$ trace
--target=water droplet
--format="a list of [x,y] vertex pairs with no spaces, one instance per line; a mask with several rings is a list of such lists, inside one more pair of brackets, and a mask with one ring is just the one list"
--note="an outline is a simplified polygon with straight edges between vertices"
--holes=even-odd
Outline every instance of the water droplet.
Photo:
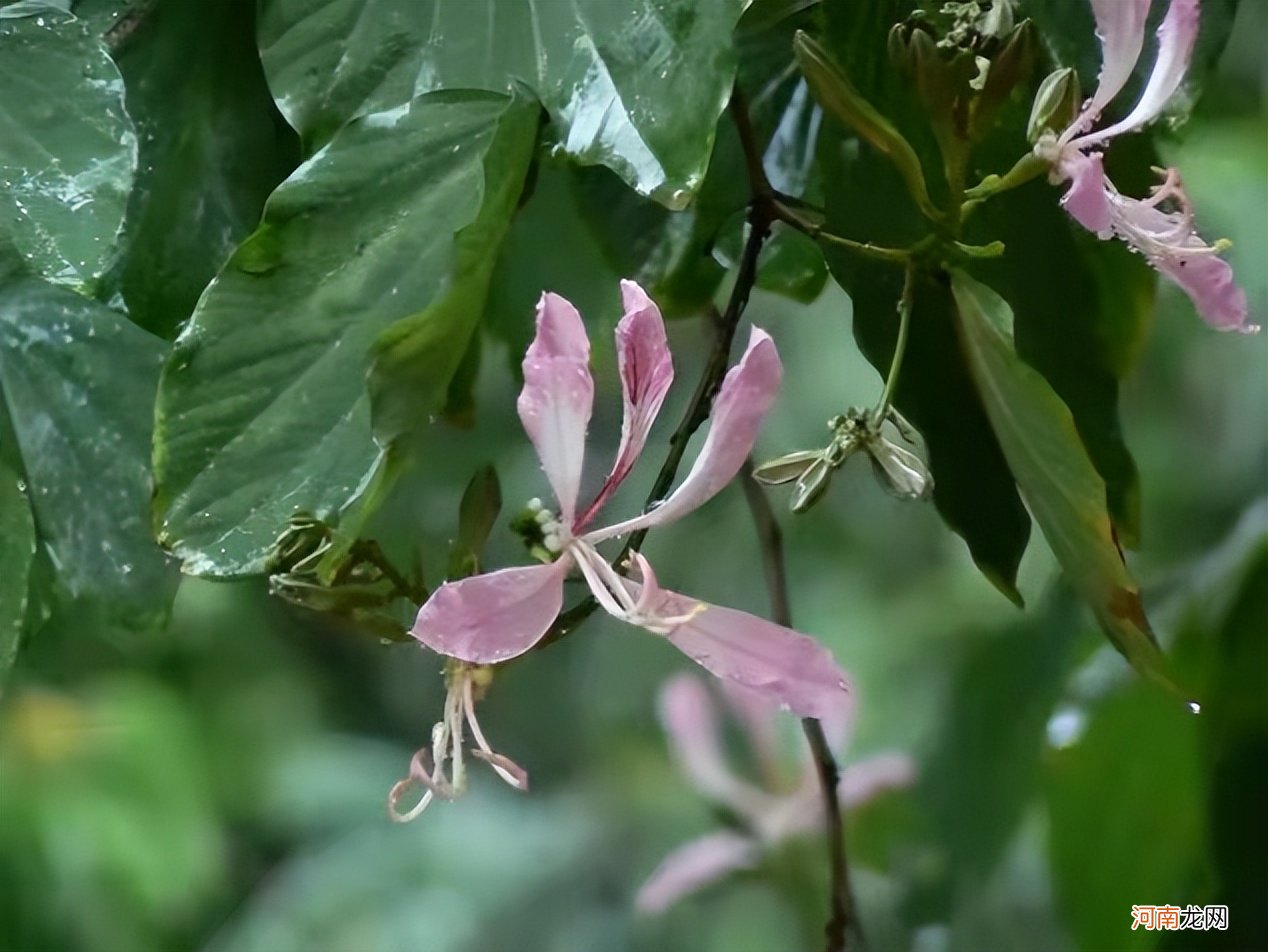
[[1201,713],[1201,706],[1199,702],[1195,701],[1189,701],[1186,705],[1190,712],[1196,715]]

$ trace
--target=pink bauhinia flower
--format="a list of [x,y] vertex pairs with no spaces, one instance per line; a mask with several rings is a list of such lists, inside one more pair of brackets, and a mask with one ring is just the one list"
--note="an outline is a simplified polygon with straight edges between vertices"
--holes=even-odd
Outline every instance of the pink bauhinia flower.
[[[807,759],[798,785],[781,790],[775,715],[769,703],[741,686],[723,685],[729,705],[741,725],[763,780],[760,786],[736,776],[727,764],[714,703],[703,683],[691,675],[680,674],[667,681],[660,695],[660,716],[681,770],[704,796],[728,810],[737,819],[740,828],[712,833],[686,843],[669,854],[641,887],[635,903],[641,912],[659,914],[682,898],[736,871],[755,868],[766,852],[795,837],[820,830],[824,823],[822,798],[815,766]],[[897,753],[882,753],[843,770],[837,790],[838,800],[844,809],[859,805],[886,791],[911,785],[915,777],[915,765],[908,756]],[[835,749],[842,747],[849,725],[843,716],[823,720],[824,732]]]
[[674,375],[661,312],[636,283],[621,283],[625,313],[615,334],[625,416],[615,462],[593,501],[580,510],[577,504],[594,387],[589,368],[590,341],[578,312],[566,299],[548,292],[538,304],[536,333],[523,362],[524,384],[517,403],[520,417],[557,499],[558,512],[538,511],[546,547],[555,557],[545,564],[508,568],[445,583],[421,606],[412,635],[433,651],[475,666],[503,662],[530,650],[545,634],[562,608],[565,577],[576,570],[601,606],[613,616],[663,637],[717,677],[738,683],[803,717],[836,718],[849,708],[849,691],[844,675],[828,651],[807,636],[740,611],[716,606],[661,588],[644,556],[633,554],[630,579],[618,573],[598,551],[598,545],[631,532],[674,522],[711,499],[735,476],[748,455],[780,383],[782,368],[773,339],[755,327],[740,362],[728,372],[713,403],[707,438],[690,472],[668,498],[642,515],[595,529],[591,524],[638,459]]
[[1235,281],[1230,264],[1218,256],[1227,243],[1208,244],[1196,233],[1192,206],[1176,169],[1158,170],[1163,180],[1146,200],[1122,195],[1103,171],[1103,151],[1117,135],[1136,131],[1160,115],[1186,75],[1199,28],[1199,0],[1172,0],[1158,31],[1158,50],[1153,69],[1135,107],[1119,121],[1099,129],[1094,128],[1103,110],[1125,86],[1142,51],[1151,0],[1091,0],[1103,53],[1097,89],[1065,131],[1043,135],[1034,152],[1052,165],[1051,182],[1070,184],[1060,203],[1077,222],[1103,239],[1117,236],[1183,289],[1206,322],[1219,329],[1253,332],[1259,329],[1248,323],[1247,295]]

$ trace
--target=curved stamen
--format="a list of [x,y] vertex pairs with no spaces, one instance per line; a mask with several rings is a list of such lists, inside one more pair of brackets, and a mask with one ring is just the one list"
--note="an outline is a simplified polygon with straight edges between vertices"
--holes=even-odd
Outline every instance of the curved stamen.
[[475,713],[475,709],[472,679],[468,678],[464,681],[463,700],[466,721],[470,727],[478,749],[471,751],[472,755],[488,763],[501,778],[512,787],[526,791],[528,782],[527,772],[516,764],[509,758],[493,751],[481,729]]

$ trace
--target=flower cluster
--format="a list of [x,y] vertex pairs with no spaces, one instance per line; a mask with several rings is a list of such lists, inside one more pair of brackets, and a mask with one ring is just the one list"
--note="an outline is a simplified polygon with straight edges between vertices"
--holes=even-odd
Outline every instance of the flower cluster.
[[[534,446],[555,498],[556,510],[546,510],[537,499],[533,519],[542,532],[544,564],[508,568],[445,583],[420,608],[412,633],[423,645],[461,665],[450,672],[445,718],[434,730],[432,750],[416,754],[410,777],[429,790],[417,807],[397,818],[412,819],[436,794],[448,796],[462,789],[462,721],[467,722],[480,747],[474,754],[490,762],[513,786],[524,787],[525,773],[488,748],[475,720],[471,671],[516,658],[543,639],[562,608],[565,578],[577,572],[601,607],[616,618],[662,637],[717,677],[744,687],[768,703],[808,718],[843,719],[850,706],[849,686],[830,653],[809,637],[761,618],[664,589],[643,554],[634,551],[623,575],[598,551],[598,545],[633,532],[674,522],[707,502],[736,476],[750,452],[780,384],[782,367],[772,338],[756,327],[738,364],[730,369],[714,399],[706,440],[688,475],[667,498],[641,515],[596,528],[594,520],[637,462],[674,376],[662,314],[637,283],[622,282],[624,314],[614,333],[624,402],[622,433],[615,460],[595,498],[582,508],[578,503],[594,385],[589,369],[590,343],[579,313],[557,294],[545,293],[538,306],[535,337],[523,361],[524,383],[517,404],[522,425]],[[444,781],[442,767],[447,758],[453,765],[453,781]]]
[[1151,0],[1091,0],[1103,53],[1097,89],[1064,131],[1043,135],[1034,149],[1038,156],[1051,164],[1051,181],[1070,184],[1060,203],[1079,224],[1103,238],[1117,236],[1186,292],[1202,317],[1215,328],[1251,332],[1259,329],[1248,323],[1247,295],[1234,279],[1230,265],[1218,256],[1227,243],[1208,244],[1196,233],[1193,209],[1176,168],[1158,170],[1162,180],[1146,200],[1123,196],[1104,172],[1104,151],[1116,136],[1135,131],[1161,115],[1187,73],[1199,27],[1199,0],[1173,0],[1157,32],[1158,50],[1153,69],[1134,108],[1120,120],[1102,128],[1095,128],[1102,112],[1125,86],[1142,52]]

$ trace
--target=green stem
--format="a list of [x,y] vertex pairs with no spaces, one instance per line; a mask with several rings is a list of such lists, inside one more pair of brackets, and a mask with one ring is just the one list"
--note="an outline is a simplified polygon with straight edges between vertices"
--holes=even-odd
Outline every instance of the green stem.
[[898,384],[907,343],[913,305],[915,277],[917,269],[914,261],[909,261],[906,267],[902,292],[898,303],[899,325],[895,348],[883,392],[873,415],[874,426],[880,426],[889,410]]
[[843,248],[867,258],[894,263],[904,263],[910,260],[916,249],[898,249],[875,245],[868,242],[859,242],[823,230],[821,226],[803,217],[793,209],[777,199],[771,199],[771,210],[775,219],[789,225],[818,242]]

